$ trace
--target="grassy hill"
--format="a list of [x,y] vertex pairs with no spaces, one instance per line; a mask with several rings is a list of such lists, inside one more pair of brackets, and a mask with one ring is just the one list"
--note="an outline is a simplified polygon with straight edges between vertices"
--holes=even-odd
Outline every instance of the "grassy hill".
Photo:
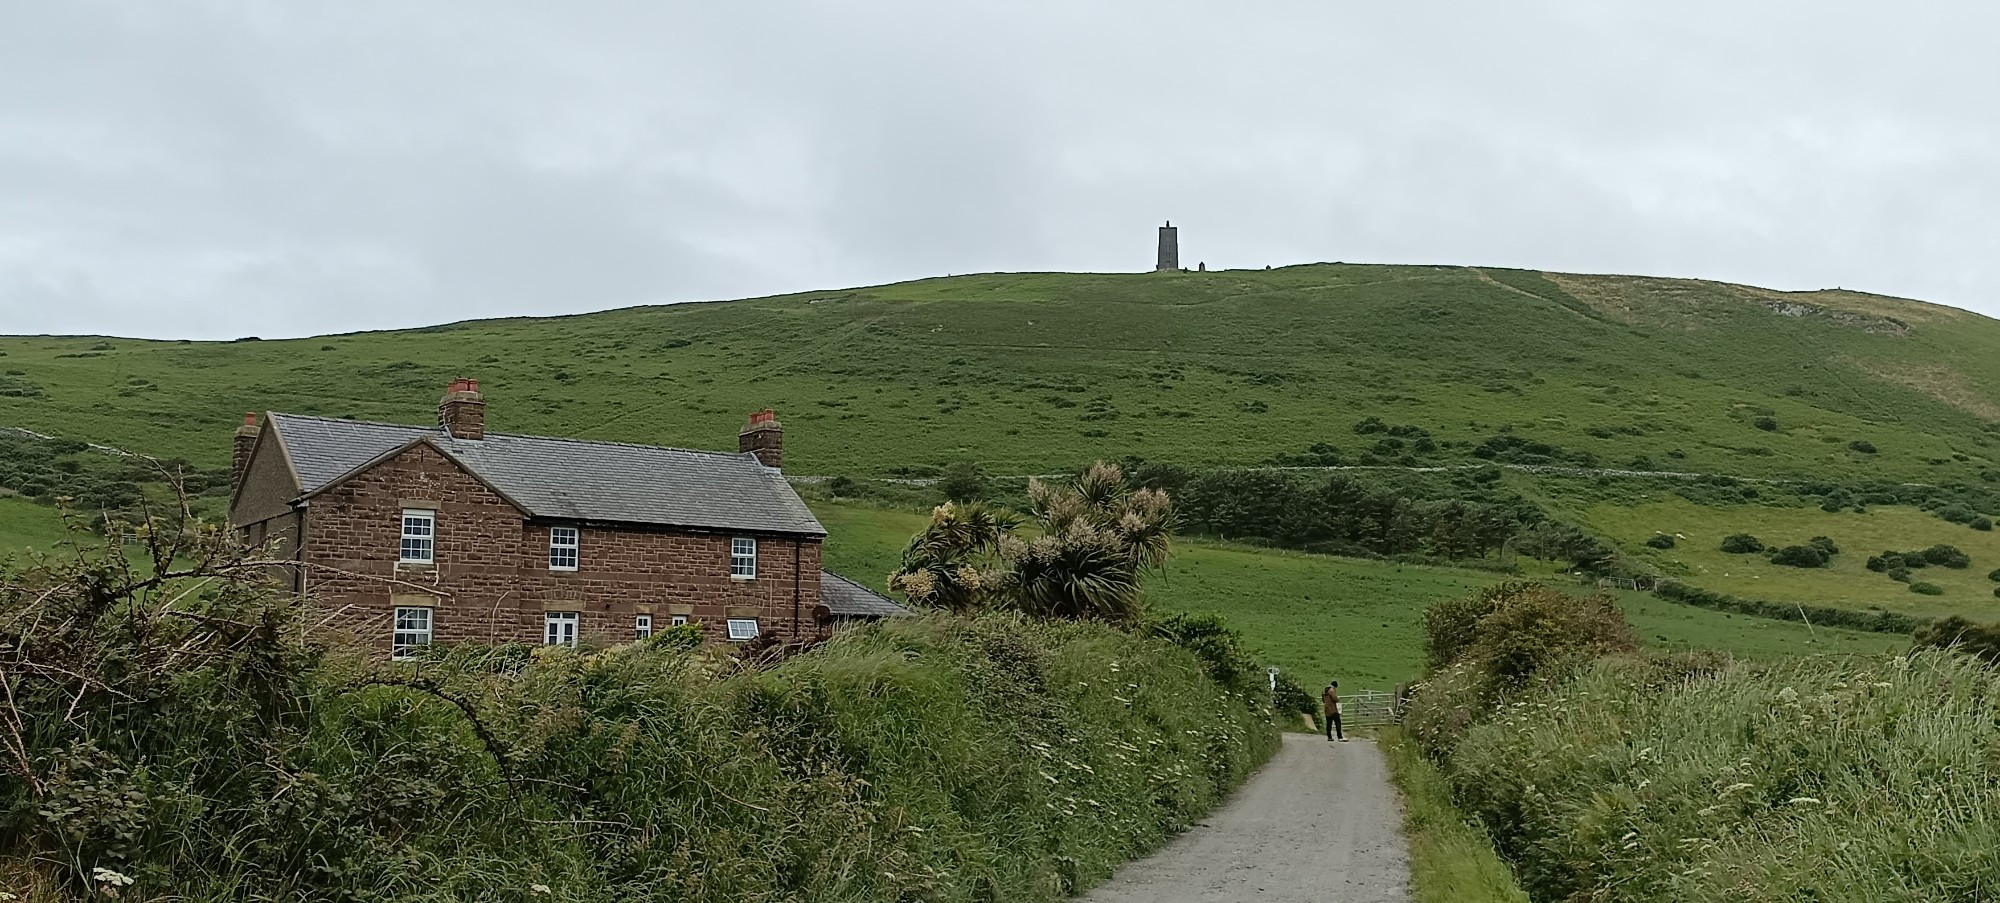
[[[0,423],[221,465],[242,410],[274,410],[424,422],[449,377],[481,378],[494,429],[706,447],[727,446],[746,411],[774,405],[787,427],[787,470],[809,474],[883,475],[970,457],[1001,473],[1035,472],[1130,454],[1187,464],[1256,463],[1324,441],[1358,463],[1447,464],[1472,462],[1471,448],[1502,432],[1549,445],[1564,463],[1775,477],[1972,481],[2000,456],[2000,322],[1950,308],[1848,292],[1786,293],[1700,281],[1563,275],[1491,269],[1330,265],[1259,271],[1126,275],[1024,274],[967,276],[734,302],[638,308],[565,318],[476,321],[423,329],[292,340],[213,343],[46,337],[0,337]],[[1367,416],[1431,431],[1435,450],[1379,449],[1351,426]]]

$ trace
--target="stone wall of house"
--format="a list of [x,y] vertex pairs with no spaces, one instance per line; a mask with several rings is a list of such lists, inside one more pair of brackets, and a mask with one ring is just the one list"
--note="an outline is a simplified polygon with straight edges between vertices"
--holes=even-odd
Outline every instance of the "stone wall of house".
[[[580,634],[588,641],[608,644],[633,640],[637,615],[651,614],[655,631],[665,629],[677,614],[703,625],[711,641],[725,642],[727,618],[756,618],[760,632],[792,635],[796,599],[800,631],[812,630],[812,609],[819,599],[819,542],[811,537],[759,536],[756,578],[730,578],[730,534],[528,521],[519,509],[430,446],[421,444],[309,500],[307,557],[316,567],[307,575],[307,589],[335,629],[348,631],[365,644],[388,649],[394,607],[416,605],[433,607],[434,641],[542,642],[547,611],[578,612]],[[429,565],[400,564],[401,522],[405,507],[436,510],[434,563]],[[578,570],[557,572],[549,568],[550,530],[557,525],[580,529]]]

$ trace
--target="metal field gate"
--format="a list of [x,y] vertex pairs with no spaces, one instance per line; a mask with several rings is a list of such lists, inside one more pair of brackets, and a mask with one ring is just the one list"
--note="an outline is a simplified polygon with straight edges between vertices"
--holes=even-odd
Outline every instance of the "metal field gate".
[[1397,701],[1397,694],[1389,691],[1371,690],[1362,690],[1342,694],[1341,699],[1343,726],[1348,728],[1368,726],[1378,726],[1396,724],[1400,719],[1400,708]]

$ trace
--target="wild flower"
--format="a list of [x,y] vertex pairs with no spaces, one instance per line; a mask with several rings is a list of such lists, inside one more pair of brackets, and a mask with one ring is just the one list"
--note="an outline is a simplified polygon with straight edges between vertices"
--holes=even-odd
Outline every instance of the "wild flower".
[[547,885],[539,883],[531,883],[529,886],[530,893],[534,895],[548,895],[552,893],[551,888]]
[[93,880],[113,888],[132,885],[134,879],[117,871],[102,867],[95,867],[92,874]]

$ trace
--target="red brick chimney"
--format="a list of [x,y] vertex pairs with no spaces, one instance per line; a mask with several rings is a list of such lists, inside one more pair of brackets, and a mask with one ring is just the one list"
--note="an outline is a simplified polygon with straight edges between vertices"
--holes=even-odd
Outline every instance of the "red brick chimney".
[[438,413],[440,425],[453,437],[458,439],[481,440],[485,437],[484,418],[485,405],[476,380],[459,377],[451,383],[439,404]]
[[780,468],[782,459],[782,428],[772,409],[767,408],[749,415],[748,423],[739,433],[739,451],[752,453],[767,467]]
[[236,430],[233,442],[232,469],[232,489],[240,487],[260,432],[257,415],[253,412],[246,412],[241,426]]

